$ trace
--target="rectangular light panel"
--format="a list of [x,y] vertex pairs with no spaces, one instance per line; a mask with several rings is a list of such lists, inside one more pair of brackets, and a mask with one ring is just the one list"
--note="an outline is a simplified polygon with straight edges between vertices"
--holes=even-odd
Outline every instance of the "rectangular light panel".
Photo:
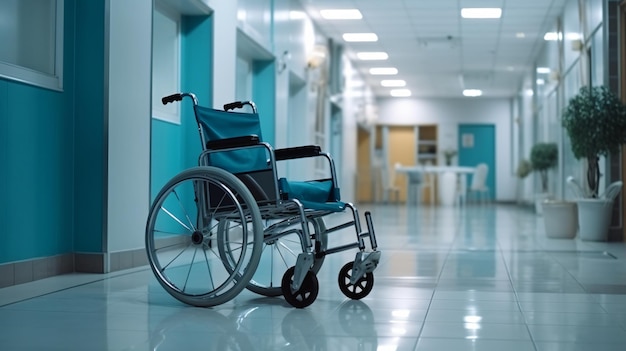
[[357,9],[328,9],[326,10],[320,10],[320,14],[324,19],[331,20],[347,20],[362,19],[362,13]]
[[378,41],[378,36],[374,33],[344,33],[342,36],[343,40],[347,42],[374,42]]
[[361,52],[357,53],[357,58],[360,60],[384,60],[388,59],[388,54],[385,52]]
[[370,68],[369,73],[372,75],[396,75],[399,73],[398,72],[397,68],[393,67],[376,67],[374,68]]
[[501,17],[502,12],[502,8],[461,8],[461,15],[463,18],[474,19],[497,19]]

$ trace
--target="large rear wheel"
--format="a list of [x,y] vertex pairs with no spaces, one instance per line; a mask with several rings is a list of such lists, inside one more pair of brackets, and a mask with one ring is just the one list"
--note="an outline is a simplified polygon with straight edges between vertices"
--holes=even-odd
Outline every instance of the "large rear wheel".
[[[260,212],[253,196],[244,184],[232,174],[216,167],[195,167],[182,172],[169,181],[162,189],[155,199],[149,214],[146,232],[146,249],[150,265],[158,281],[168,293],[182,302],[196,306],[213,306],[229,301],[243,290],[254,273],[260,260],[263,241],[263,228]],[[238,230],[227,237],[217,235],[218,224],[225,222],[236,224]],[[220,255],[218,247],[230,247],[230,261],[227,265]]]

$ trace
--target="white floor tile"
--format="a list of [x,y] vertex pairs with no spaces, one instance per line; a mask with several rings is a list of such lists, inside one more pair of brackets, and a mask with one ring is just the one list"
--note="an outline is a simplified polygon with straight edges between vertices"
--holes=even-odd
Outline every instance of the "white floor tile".
[[158,283],[148,267],[102,275],[73,274],[46,279],[0,290],[0,348],[10,350],[227,350],[366,350],[389,351],[439,350],[574,351],[580,350],[609,351],[626,350],[626,243],[591,243],[578,240],[554,240],[545,238],[542,220],[527,209],[509,205],[469,206],[463,211],[452,208],[428,207],[407,209],[405,205],[359,205],[360,212],[372,211],[382,257],[375,275],[374,291],[361,300],[351,301],[342,294],[337,285],[337,272],[347,262],[354,259],[355,252],[350,251],[328,256],[318,276],[321,291],[314,304],[304,309],[294,309],[281,297],[267,298],[245,290],[228,303],[210,308],[197,308],[186,305],[171,297]]

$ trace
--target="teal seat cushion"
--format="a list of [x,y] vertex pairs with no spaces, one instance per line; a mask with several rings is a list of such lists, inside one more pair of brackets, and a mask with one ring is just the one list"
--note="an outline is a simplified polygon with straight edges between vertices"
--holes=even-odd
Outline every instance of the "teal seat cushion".
[[306,209],[325,210],[335,212],[339,212],[345,209],[345,203],[335,200],[338,196],[338,189],[333,188],[332,181],[328,180],[320,181],[289,181],[284,178],[280,178],[279,184],[282,194],[288,199],[296,199],[300,201]]

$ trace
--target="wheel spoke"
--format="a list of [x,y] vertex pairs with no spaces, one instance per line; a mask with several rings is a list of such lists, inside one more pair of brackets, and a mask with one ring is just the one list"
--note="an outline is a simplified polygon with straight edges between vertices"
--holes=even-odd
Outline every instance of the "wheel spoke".
[[195,261],[195,257],[197,253],[197,248],[196,248],[192,257],[191,264],[190,262],[189,267],[185,281],[182,291],[186,291],[186,289],[190,274],[193,267],[194,261]]
[[163,273],[169,266],[171,264],[185,251],[191,246],[191,243],[189,243],[186,247],[179,252],[171,261],[164,266],[161,267],[160,271]]
[[161,206],[161,209],[166,213],[174,220],[186,229],[191,232],[195,231],[194,230],[186,225],[172,213],[169,211],[163,206]]
[[187,219],[188,222],[193,231],[197,230],[196,229],[188,214],[188,213],[183,204],[175,188],[173,191],[173,193],[177,199],[180,207],[184,214]]
[[210,284],[212,290],[215,290],[215,285],[211,268],[207,254],[205,250],[203,250],[204,258],[205,256],[205,261],[207,265],[207,269],[209,277],[209,282],[210,280],[211,286]]

